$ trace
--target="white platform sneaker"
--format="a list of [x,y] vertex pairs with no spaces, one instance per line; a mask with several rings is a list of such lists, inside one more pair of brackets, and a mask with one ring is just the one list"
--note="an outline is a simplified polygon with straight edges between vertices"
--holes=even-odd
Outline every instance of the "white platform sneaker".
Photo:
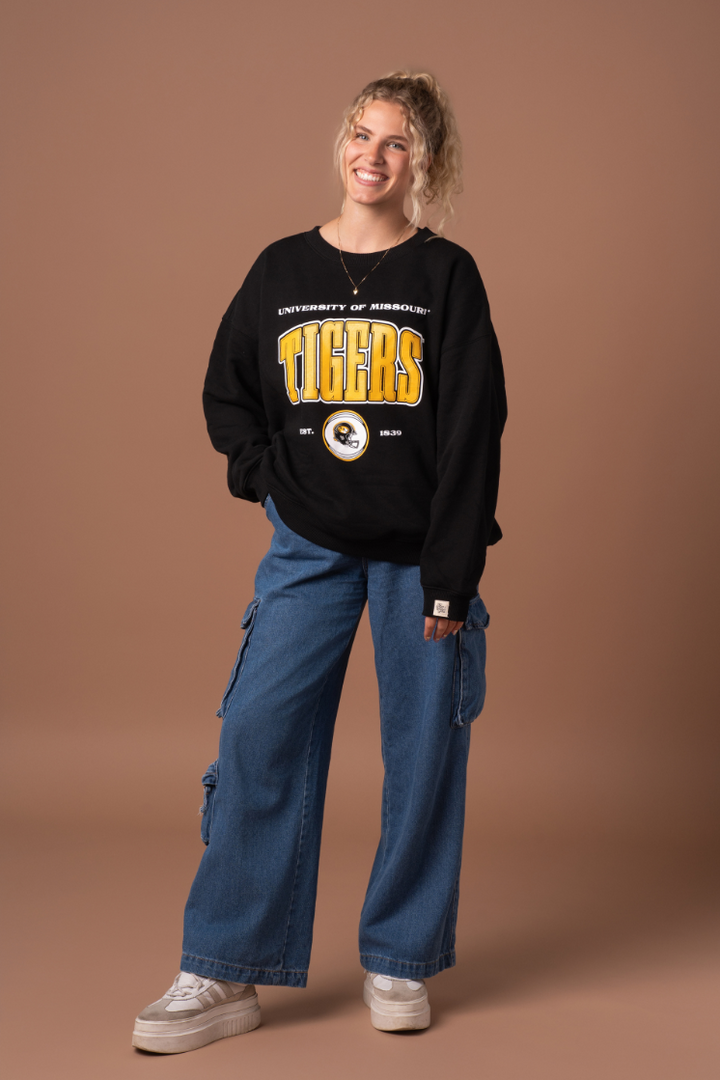
[[257,994],[253,985],[211,979],[188,973],[181,972],[164,996],[144,1009],[136,1019],[131,1045],[139,1049],[160,1053],[180,1053],[194,1049],[220,1039],[244,1033],[258,1027],[261,1021]]
[[384,1031],[399,1031],[424,1029],[430,1026],[431,1016],[427,989],[423,980],[406,980],[393,978],[378,974],[367,972],[362,996],[365,1004],[370,1007],[372,1024],[376,1029]]

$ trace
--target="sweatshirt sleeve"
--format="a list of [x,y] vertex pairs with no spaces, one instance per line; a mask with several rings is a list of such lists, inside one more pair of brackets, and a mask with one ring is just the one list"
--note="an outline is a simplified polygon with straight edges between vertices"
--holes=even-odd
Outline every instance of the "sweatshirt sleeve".
[[[458,296],[454,307],[458,315],[453,326],[451,316],[441,354],[437,412],[437,487],[431,506],[430,525],[421,555],[421,581],[424,592],[423,615],[464,621],[484,568],[487,546],[499,540],[501,533],[494,519],[500,471],[500,441],[507,414],[507,408],[501,355],[490,317],[488,301],[474,261],[455,285]],[[469,340],[457,340],[465,334]]]
[[213,447],[228,457],[228,485],[233,495],[254,502],[264,502],[267,492],[259,468],[265,451],[270,443],[259,372],[257,331],[253,324],[253,311],[257,318],[260,269],[258,260],[225,314],[216,335],[204,384],[203,405],[208,431]]

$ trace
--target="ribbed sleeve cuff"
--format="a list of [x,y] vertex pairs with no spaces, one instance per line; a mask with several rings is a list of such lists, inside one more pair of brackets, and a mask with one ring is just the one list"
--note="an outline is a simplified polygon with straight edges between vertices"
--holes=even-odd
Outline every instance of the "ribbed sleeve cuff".
[[423,615],[432,618],[443,617],[455,621],[465,621],[468,613],[469,604],[472,597],[449,593],[430,588],[423,588],[424,600]]

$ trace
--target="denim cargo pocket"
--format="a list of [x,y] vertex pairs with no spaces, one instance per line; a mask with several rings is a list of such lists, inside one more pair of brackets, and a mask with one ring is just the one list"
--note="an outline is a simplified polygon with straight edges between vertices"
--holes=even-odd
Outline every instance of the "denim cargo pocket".
[[218,760],[210,764],[202,778],[202,783],[204,787],[204,800],[199,812],[202,816],[201,827],[201,838],[204,844],[209,844],[212,821],[216,788],[218,780]]
[[485,665],[486,659],[486,641],[485,630],[489,622],[489,615],[480,596],[476,596],[471,602],[466,620],[456,636],[456,653],[453,686],[452,726],[459,727],[469,724],[479,716],[484,704],[486,689]]
[[245,632],[231,675],[219,708],[215,714],[220,718],[224,718],[235,688],[245,663],[257,611],[260,602],[259,598],[254,598],[246,610],[241,622],[241,627]]

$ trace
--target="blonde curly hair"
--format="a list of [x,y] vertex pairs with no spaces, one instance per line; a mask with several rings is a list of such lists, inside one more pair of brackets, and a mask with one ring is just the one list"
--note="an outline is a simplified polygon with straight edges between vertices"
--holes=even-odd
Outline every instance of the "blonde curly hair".
[[410,141],[410,163],[412,179],[408,193],[412,204],[411,226],[418,227],[425,207],[436,205],[442,214],[434,230],[442,236],[445,224],[454,213],[451,198],[461,192],[462,156],[461,144],[453,112],[447,95],[432,75],[400,70],[368,84],[345,111],[335,147],[335,162],[340,176],[344,181],[344,153],[354,134],[354,127],[368,104],[375,100],[397,103],[404,109]]

